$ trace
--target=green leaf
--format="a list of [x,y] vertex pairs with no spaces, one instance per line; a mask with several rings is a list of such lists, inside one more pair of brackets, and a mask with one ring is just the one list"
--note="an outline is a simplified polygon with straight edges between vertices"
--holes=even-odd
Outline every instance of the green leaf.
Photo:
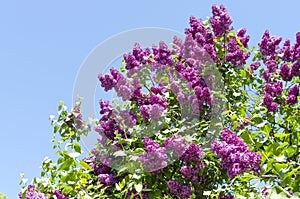
[[91,170],[92,168],[90,165],[85,162],[81,160],[79,161],[81,162],[79,162],[82,167],[86,169]]
[[275,132],[274,137],[283,138],[289,136],[290,134],[279,133],[276,133]]
[[262,131],[266,133],[266,135],[269,135],[270,131],[271,133],[272,128],[270,124],[266,124],[262,127],[264,128],[261,128]]
[[288,167],[288,164],[278,163],[274,163],[274,166],[278,173],[281,169],[284,169]]
[[62,193],[65,194],[69,194],[73,189],[73,187],[68,185],[67,185],[63,188]]
[[74,149],[76,153],[77,152],[81,154],[82,152],[81,151],[81,147],[79,143],[75,143],[74,145]]
[[134,152],[140,154],[138,153],[144,152],[146,151],[142,148],[136,148],[134,151]]

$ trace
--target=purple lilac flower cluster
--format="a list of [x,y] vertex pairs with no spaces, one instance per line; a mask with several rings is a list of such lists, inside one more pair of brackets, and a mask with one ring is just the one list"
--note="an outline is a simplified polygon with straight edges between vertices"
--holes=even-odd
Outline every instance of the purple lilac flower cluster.
[[154,57],[153,57],[155,61],[153,65],[154,68],[160,70],[166,68],[160,66],[171,66],[173,65],[172,52],[165,43],[166,42],[161,41],[158,46],[153,45],[152,49],[153,51]]
[[192,162],[200,163],[200,160],[203,158],[204,154],[201,149],[200,146],[194,143],[189,144],[187,147],[186,147],[184,152],[182,156],[180,158],[186,162],[188,164]]
[[211,146],[212,150],[216,153],[219,158],[221,158],[221,164],[222,168],[226,169],[228,177],[233,178],[237,175],[249,170],[252,169],[257,172],[260,168],[259,163],[261,160],[261,155],[255,152],[251,152],[249,147],[244,141],[231,131],[225,127],[222,132],[222,137],[223,141],[214,141]]
[[[265,34],[264,35],[261,43],[266,43],[266,40],[268,41],[267,43],[272,43],[272,53],[268,53],[271,55],[267,57],[266,61],[271,60],[275,60],[276,56],[282,59],[285,62],[280,66],[280,70],[279,73],[283,80],[286,81],[291,81],[293,77],[300,77],[300,67],[298,59],[300,58],[300,33],[299,31],[296,35],[296,39],[295,43],[291,47],[290,41],[289,39],[285,40],[285,41],[282,48],[277,51],[273,50],[278,48],[280,38],[274,39],[276,37],[270,37],[268,31],[267,30]],[[267,49],[263,48],[262,52],[267,51],[265,50]],[[273,41],[276,40],[277,42]]]
[[186,185],[184,185],[176,181],[172,180],[169,180],[167,184],[170,190],[170,192],[183,199],[186,199],[190,198],[190,197],[192,193],[190,186]]
[[160,145],[156,143],[151,139],[149,138],[145,138],[144,141],[144,145],[148,151],[141,154],[140,155],[139,160],[146,165],[145,166],[145,167],[147,171],[151,172],[158,171],[166,167],[167,165],[167,156],[166,152],[167,152],[165,147],[160,147]]
[[268,109],[268,111],[273,112],[277,111],[278,105],[275,101],[274,103],[274,98],[281,95],[283,91],[283,86],[281,81],[276,81],[271,83],[266,83],[264,90],[265,95],[264,93],[263,105],[265,105]]
[[199,171],[198,168],[194,168],[190,166],[182,166],[180,170],[180,171],[187,180],[191,180],[192,182],[196,182],[198,179],[198,175]]
[[248,43],[250,39],[250,36],[248,35],[246,35],[246,28],[242,28],[237,31],[237,35],[240,41],[243,45],[246,49],[248,47]]
[[[32,185],[28,185],[25,197],[25,199],[49,199],[45,194],[38,192],[37,193],[37,189],[36,187]],[[21,191],[18,195],[20,199],[22,199],[22,193]]]
[[[300,31],[296,35],[296,40],[295,44],[291,46],[289,38],[284,42],[283,47],[279,50],[279,45],[282,39],[281,37],[270,36],[269,32],[267,29],[263,35],[262,40],[259,44],[260,48],[260,52],[263,56],[263,62],[267,65],[267,69],[264,72],[264,78],[267,82],[270,81],[271,75],[275,73],[276,69],[278,68],[278,64],[276,60],[279,58],[284,62],[280,67],[279,73],[284,81],[289,81],[293,79],[291,78],[296,76],[300,77],[300,67],[298,61],[300,57]],[[292,63],[290,67],[288,62]]]
[[[112,68],[111,70],[111,74],[107,74],[105,75],[99,74],[99,78],[101,85],[104,89],[106,91],[110,90],[114,88],[119,96],[122,97],[123,101],[129,100],[131,101],[135,101],[140,108],[140,113],[146,123],[149,119],[158,120],[162,114],[163,111],[167,108],[168,104],[163,94],[167,91],[166,88],[160,85],[158,86],[154,86],[151,89],[152,93],[148,96],[141,91],[142,87],[140,81],[138,77],[134,77],[130,84],[123,75],[116,69]],[[139,51],[135,49],[133,54],[129,55],[134,55],[138,57],[143,56],[138,54],[139,53],[144,54],[144,51]],[[160,56],[163,56],[163,51],[158,49]],[[132,118],[132,121],[136,119]],[[132,127],[132,124],[128,125]]]
[[[200,47],[204,48],[214,61],[218,63],[224,61],[216,57],[219,51],[215,44],[214,37],[224,37],[226,40],[224,47],[226,47],[226,61],[231,63],[236,66],[245,64],[251,53],[242,51],[242,47],[248,47],[248,43],[251,36],[245,34],[247,29],[243,28],[237,31],[237,36],[231,36],[228,38],[224,36],[230,31],[234,29],[231,26],[232,20],[229,14],[224,6],[222,4],[219,8],[213,4],[212,11],[213,16],[209,20],[213,31],[203,25],[202,19],[197,19],[194,17],[190,17],[190,24],[191,28],[186,29],[187,40],[190,35],[196,40]],[[176,46],[179,44],[178,39],[176,39]],[[179,52],[177,47],[176,52]]]
[[97,161],[96,158],[90,157],[86,158],[84,158],[83,161],[90,165],[93,170],[93,171],[95,175],[104,174],[110,173],[111,171],[109,167],[107,165],[103,164],[102,163]]
[[[242,50],[240,45],[238,43],[236,38],[234,37],[230,37],[228,42],[227,43],[227,47],[226,60],[227,62],[231,62],[234,65],[238,66],[246,64],[246,60],[249,58],[250,54],[250,52],[246,52],[245,54],[244,50]],[[248,41],[245,38],[244,42]],[[244,44],[242,44],[247,46],[247,43]]]
[[127,76],[130,77],[137,72],[142,69],[143,65],[144,64],[148,64],[152,63],[151,59],[150,58],[151,52],[149,48],[146,48],[144,51],[137,42],[136,44],[135,42],[132,53],[127,53],[123,55],[124,61],[125,59],[126,65],[125,67],[128,71]]
[[286,63],[282,64],[280,67],[280,71],[279,73],[283,80],[286,81],[291,81],[293,76],[291,72],[291,70],[290,66]]
[[217,6],[218,5],[213,5],[212,8],[212,12],[213,16],[209,19],[214,32],[216,36],[221,36],[223,35],[229,30],[232,23],[232,20],[228,12],[225,7],[226,6],[221,5],[219,9]]
[[268,30],[266,30],[263,35],[262,40],[262,41],[258,43],[259,48],[260,46],[260,51],[263,56],[265,56],[264,61],[265,62],[267,62],[269,60],[275,60],[278,48],[279,48],[279,45],[282,40],[282,38],[280,37],[270,36],[270,34]]
[[100,120],[100,125],[95,127],[95,131],[99,133],[102,136],[100,137],[104,137],[102,145],[103,144],[105,144],[106,139],[114,140],[116,134],[115,133],[117,132],[123,136],[125,135],[124,131],[122,130],[115,119],[115,118],[111,104],[107,101],[100,100],[99,104],[100,104],[101,109],[100,112],[103,116]]
[[172,138],[167,138],[164,143],[163,146],[169,151],[174,151],[178,156],[181,159],[188,164],[193,163],[191,162],[200,163],[200,160],[203,158],[204,154],[201,149],[200,146],[194,143],[188,144],[185,139],[180,135],[176,134],[171,137]]
[[141,101],[140,112],[145,122],[149,121],[151,119],[158,121],[161,116],[163,112],[168,106],[168,104],[165,97],[163,97],[163,93],[167,92],[166,91],[166,89],[164,87],[160,86],[156,87],[152,87],[150,88],[152,92],[149,96],[148,98],[143,101]]
[[[131,100],[133,96],[137,89],[139,89],[139,84],[135,83],[129,83],[123,75],[116,69],[115,68],[111,68],[110,70],[110,74],[108,74],[102,75],[101,72],[98,76],[99,81],[101,82],[101,86],[103,87],[105,91],[108,91],[114,88],[117,93],[118,96],[122,98],[123,101],[130,100]],[[132,81],[137,83],[138,79],[139,78],[135,78],[136,79]]]
[[169,151],[174,151],[176,153],[177,157],[181,157],[185,151],[186,145],[187,143],[183,136],[176,134],[171,137],[172,138],[167,138],[164,143],[163,146]]
[[286,99],[286,103],[290,104],[294,104],[298,102],[297,96],[298,98],[299,94],[299,86],[297,85],[295,85],[291,87],[288,91],[288,98]]
[[[266,81],[263,103],[268,109],[269,111],[274,112],[278,109],[279,104],[274,101],[274,97],[281,95],[283,90],[281,81],[275,81],[273,77],[278,73],[284,81],[291,81],[295,77],[300,77],[300,65],[298,61],[300,57],[300,31],[296,35],[296,39],[295,44],[291,45],[289,38],[285,41],[282,48],[280,50],[279,45],[282,39],[281,37],[271,36],[268,30],[266,30],[262,38],[261,42],[259,42],[260,52],[261,53],[263,62],[266,64],[267,68],[263,72],[263,77]],[[299,95],[290,94],[290,91],[286,101],[287,104],[294,104],[298,102],[297,97]],[[298,85],[295,85],[291,88],[297,89]],[[280,62],[281,64],[279,68]]]
[[251,70],[254,71],[258,69],[261,65],[262,64],[258,61],[254,61],[256,62],[252,62],[250,65]]
[[84,124],[82,119],[82,115],[80,109],[80,107],[78,106],[74,106],[71,112],[72,113],[68,115],[66,121],[65,119],[66,124],[70,127],[76,127],[74,128],[80,129],[84,127]]
[[294,43],[291,47],[290,40],[291,39],[286,39],[281,50],[279,51],[280,55],[282,52],[282,59],[287,62],[293,62],[298,61],[298,60],[300,57],[300,32],[296,33],[296,38],[295,45]]
[[137,117],[138,117],[133,111],[123,110],[118,113],[118,114],[121,118],[121,120],[117,121],[118,124],[122,124],[126,127],[132,128],[136,123],[137,121]]
[[96,158],[91,157],[85,158],[84,157],[83,161],[90,165],[93,169],[93,171],[94,175],[98,176],[98,181],[107,186],[109,186],[114,185],[117,181],[117,176],[111,173],[111,169],[106,165],[104,163],[100,162],[97,161]]
[[[179,83],[171,79],[171,87],[172,91],[176,94],[178,101],[183,104],[192,104],[193,113],[197,114],[203,110],[203,104],[211,105],[212,101],[211,93],[209,88],[204,80],[201,76],[204,62],[208,62],[205,57],[207,53],[197,42],[193,37],[192,33],[188,33],[184,42],[179,39],[175,38],[174,42],[177,42],[177,48],[179,55],[182,59],[181,61],[176,63],[175,70],[178,75],[176,76],[188,83],[187,84],[188,88],[193,89],[195,93],[188,94],[184,93]],[[193,20],[193,18],[190,19]]]
[[67,194],[63,194],[60,190],[55,190],[57,191],[54,191],[53,195],[57,196],[56,197],[56,199],[68,199],[68,195]]
[[117,182],[117,179],[115,175],[111,174],[99,174],[98,177],[99,181],[103,184],[108,186],[113,185]]

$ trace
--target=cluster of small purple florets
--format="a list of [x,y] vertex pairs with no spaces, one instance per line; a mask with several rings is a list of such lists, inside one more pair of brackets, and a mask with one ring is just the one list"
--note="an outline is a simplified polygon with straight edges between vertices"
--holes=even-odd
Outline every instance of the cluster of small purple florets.
[[198,179],[199,169],[195,167],[189,166],[182,166],[180,170],[180,171],[187,180],[191,180],[192,182],[196,182]]
[[[300,66],[299,62],[300,54],[300,31],[296,35],[296,42],[291,46],[289,38],[285,41],[282,48],[279,47],[280,42],[282,41],[282,37],[270,36],[269,30],[266,30],[262,38],[261,42],[258,44],[260,48],[261,58],[267,67],[264,70],[262,75],[266,82],[263,103],[268,109],[271,112],[275,112],[279,106],[275,99],[280,96],[283,91],[282,82],[274,79],[274,75],[279,74],[283,81],[291,81],[295,77],[300,77]],[[286,104],[294,104],[298,102],[297,97],[299,95],[290,94],[289,90],[289,94],[286,100]],[[260,62],[255,62],[250,65],[250,67],[256,69],[260,66]],[[296,89],[297,85],[295,85],[291,88]]]
[[167,184],[170,190],[170,192],[183,199],[187,199],[190,198],[190,197],[192,193],[190,186],[184,185],[176,181],[172,180],[169,180]]
[[[28,185],[25,197],[25,199],[49,199],[45,194],[38,192],[36,187],[32,185]],[[20,192],[19,195],[18,195],[20,199],[22,199],[22,192]]]
[[141,154],[140,155],[139,160],[146,165],[145,166],[145,167],[147,171],[151,172],[155,171],[158,171],[166,167],[167,165],[167,159],[166,148],[164,147],[160,147],[160,145],[156,143],[152,140],[149,138],[145,138],[144,141],[144,145],[148,151]]
[[[159,119],[163,112],[168,106],[166,100],[162,95],[168,90],[164,86],[160,85],[158,86],[154,86],[150,87],[151,93],[148,95],[142,92],[142,86],[138,77],[134,77],[130,83],[117,69],[111,68],[111,74],[107,74],[105,75],[99,74],[99,78],[101,85],[104,89],[106,91],[110,90],[114,88],[118,96],[122,98],[123,101],[129,100],[135,102],[140,108],[140,113],[143,118],[147,123],[150,119],[157,120]],[[134,55],[138,53],[135,51]],[[129,66],[126,68],[130,68]]]
[[96,158],[90,157],[88,158],[84,158],[83,161],[90,165],[93,170],[94,175],[98,176],[98,181],[107,186],[114,185],[117,181],[117,177],[113,174],[111,173],[111,169],[106,165],[101,162],[97,161]]
[[70,127],[76,127],[74,128],[80,129],[84,127],[84,125],[81,112],[79,106],[74,106],[74,108],[72,110],[71,114],[68,115],[65,121],[66,124]]
[[[49,199],[44,193],[40,193],[36,187],[32,185],[28,185],[25,197],[24,199]],[[66,194],[61,194],[63,193],[59,190],[56,190],[52,193],[51,194],[52,196],[56,196],[57,199],[68,199],[68,195]],[[20,199],[24,198],[21,191],[18,195]]]
[[277,110],[278,106],[279,105],[275,102],[274,101],[274,97],[281,95],[281,94],[283,90],[282,83],[281,81],[277,81],[277,82],[272,83],[274,84],[268,83],[266,84],[264,89],[265,93],[263,101],[263,105],[265,105],[268,109],[269,111],[274,112]]
[[[233,64],[234,66],[241,65],[245,64],[250,55],[250,52],[244,52],[243,47],[248,47],[248,42],[250,38],[249,35],[246,35],[246,30],[247,29],[243,28],[237,31],[237,37],[231,36],[227,38],[226,34],[233,29],[231,25],[232,24],[232,20],[229,14],[224,6],[222,4],[219,8],[213,4],[212,11],[213,16],[209,20],[212,30],[204,26],[202,20],[194,17],[190,17],[190,22],[191,28],[186,29],[187,39],[191,35],[197,42],[200,46],[206,50],[206,51],[211,57],[217,63],[226,61]],[[225,44],[221,44],[226,48],[226,60],[221,60],[224,58],[217,58],[217,54],[220,53],[218,49],[215,45],[216,43],[214,40],[215,37],[219,38],[223,36],[226,40]],[[242,45],[238,44],[241,43]]]
[[260,168],[259,163],[261,160],[261,155],[255,152],[251,152],[249,147],[244,141],[231,131],[225,127],[222,132],[222,137],[223,141],[214,141],[212,144],[212,151],[214,151],[221,160],[221,164],[222,168],[226,169],[228,177],[233,178],[237,175],[252,169],[257,172]]
[[123,137],[125,134],[123,130],[117,122],[115,118],[111,104],[107,101],[100,100],[100,105],[101,109],[100,112],[103,116],[100,120],[100,125],[95,127],[95,131],[96,131],[101,135],[102,139],[102,144],[105,144],[106,140],[107,139],[114,140],[116,133],[121,134]]
[[[180,171],[185,178],[195,183],[199,180],[199,169],[203,169],[204,165],[200,162],[204,155],[201,149],[198,145],[194,143],[188,144],[185,139],[180,135],[176,134],[169,138],[166,139],[162,146],[156,143],[150,138],[144,138],[144,144],[147,150],[147,152],[140,154],[140,161],[144,163],[147,170],[151,172],[154,171],[158,172],[162,169],[167,166],[167,161],[168,155],[172,154],[181,159],[185,163],[191,165],[181,167]],[[190,186],[182,184],[174,180],[170,180],[167,184],[170,190],[170,192],[181,198],[189,198],[192,193]],[[199,165],[198,167],[194,165]]]
[[67,194],[63,194],[60,190],[55,190],[57,191],[54,191],[53,195],[55,195],[57,199],[68,199],[68,195]]
[[297,85],[295,85],[291,87],[288,91],[288,98],[286,99],[286,103],[290,104],[294,104],[298,102],[297,96],[298,98],[299,94],[299,86]]
[[203,158],[204,154],[198,144],[192,143],[188,145],[184,138],[180,135],[175,134],[170,138],[166,139],[162,146],[156,143],[150,138],[144,138],[144,145],[148,151],[140,154],[140,161],[144,163],[147,170],[151,172],[156,171],[162,169],[167,166],[167,160],[169,152],[175,152],[176,156],[174,157],[178,157],[186,163],[189,164],[194,162],[196,163],[200,163],[200,160]]
[[188,144],[185,139],[180,135],[176,134],[171,137],[172,138],[167,138],[164,143],[163,145],[167,150],[168,151],[174,151],[178,157],[186,163],[189,164],[194,162],[196,163],[200,163],[200,160],[203,158],[204,154],[201,149],[200,146],[194,143]]

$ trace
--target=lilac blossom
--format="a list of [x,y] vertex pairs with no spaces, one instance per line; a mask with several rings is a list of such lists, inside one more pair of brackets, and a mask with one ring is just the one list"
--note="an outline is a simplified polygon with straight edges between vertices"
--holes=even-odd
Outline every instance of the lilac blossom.
[[300,63],[299,65],[298,61],[295,61],[292,65],[291,74],[293,77],[298,77],[296,76],[300,77]]
[[259,61],[255,61],[257,62],[252,62],[250,65],[252,71],[254,71],[258,69],[261,65]]
[[99,181],[105,185],[109,186],[115,184],[117,182],[116,178],[117,177],[112,174],[99,174],[98,177]]
[[279,75],[280,73],[280,75],[284,81],[290,81],[292,79],[292,75],[290,67],[289,68],[288,64],[285,63],[281,65]]
[[167,161],[166,163],[167,158],[166,149],[165,147],[160,147],[160,145],[156,143],[152,140],[149,138],[145,138],[144,141],[144,146],[146,147],[147,151],[140,154],[139,159],[145,165],[145,169],[150,172],[158,171],[166,167],[167,165]]
[[265,56],[264,61],[273,60],[275,59],[277,51],[276,53],[276,49],[277,50],[282,39],[281,37],[270,36],[269,32],[270,31],[266,30],[263,35],[261,42],[258,43],[258,45],[260,48],[260,50],[261,54]]
[[151,53],[150,49],[146,48],[145,50],[141,49],[140,45],[137,43],[135,43],[132,53],[128,53],[123,55],[124,60],[126,64],[125,68],[128,70],[128,74],[127,72],[128,77],[130,77],[137,72],[142,69],[143,64],[151,63],[151,61],[150,57]]
[[63,193],[59,190],[55,190],[57,191],[54,191],[53,195],[55,195],[57,199],[68,199],[68,195],[66,194],[61,194]]
[[250,54],[250,52],[245,52],[242,50],[237,42],[235,37],[230,37],[228,42],[227,43],[227,47],[226,60],[227,62],[231,62],[233,65],[238,66],[246,64],[246,60],[249,58]]
[[[36,187],[32,185],[28,185],[27,190],[25,195],[25,199],[49,199],[45,194],[38,192]],[[22,197],[22,193],[21,191],[18,195],[20,199],[24,198]]]
[[232,24],[232,20],[228,12],[224,6],[222,4],[219,9],[216,5],[213,5],[212,8],[212,12],[213,16],[209,19],[211,25],[216,36],[221,36],[227,32],[229,29],[230,31],[230,25]]
[[227,172],[228,177],[233,178],[237,175],[252,169],[257,172],[260,168],[259,163],[261,160],[261,155],[255,152],[250,152],[249,146],[240,138],[235,134],[228,129],[224,128],[222,132],[222,137],[223,141],[214,141],[212,144],[212,151],[214,151],[221,160],[221,166],[228,171]]
[[295,85],[291,87],[288,91],[288,98],[286,99],[286,103],[291,104],[296,104],[298,101],[297,96],[299,96],[299,86],[297,85]]
[[199,163],[202,158],[203,158],[204,154],[201,149],[200,146],[194,143],[193,143],[189,145],[188,145],[185,150],[183,154],[180,158],[186,162],[186,163],[190,163],[194,161],[198,163]]
[[192,193],[191,188],[189,186],[181,184],[178,182],[173,180],[169,180],[167,184],[170,190],[170,192],[181,198],[186,199],[190,198],[190,197]]
[[269,93],[265,92],[264,98],[263,101],[263,105],[265,105],[268,109],[269,111],[274,112],[277,110],[278,106],[279,105],[275,102],[274,102],[272,97]]
[[157,61],[153,64],[156,65],[167,65],[172,66],[173,64],[172,54],[171,49],[170,51],[168,47],[162,40],[159,44],[159,47],[158,47],[154,45],[152,48],[154,56],[154,60]]
[[139,117],[132,111],[123,110],[119,112],[119,116],[122,118],[120,122],[119,120],[118,123],[123,123],[126,127],[131,128],[135,125],[137,121],[137,117]]
[[237,36],[245,48],[249,47],[248,46],[248,43],[250,39],[250,36],[249,35],[245,35],[246,33],[246,28],[242,28],[237,31]]
[[281,50],[280,49],[280,53],[284,54],[282,55],[282,59],[287,62],[292,61],[293,59],[293,53],[292,48],[290,43],[290,39],[286,39]]
[[183,136],[176,134],[171,137],[172,138],[167,138],[165,141],[163,145],[167,150],[174,150],[174,151],[179,157],[182,156],[186,148],[186,141]]
[[180,171],[187,180],[191,180],[193,182],[197,181],[198,177],[199,170],[197,169],[199,168],[193,168],[190,166],[182,166],[180,170]]

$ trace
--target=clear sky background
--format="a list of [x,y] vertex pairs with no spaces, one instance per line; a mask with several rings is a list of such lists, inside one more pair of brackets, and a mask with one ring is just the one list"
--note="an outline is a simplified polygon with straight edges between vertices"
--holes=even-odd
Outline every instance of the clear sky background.
[[[50,114],[56,114],[59,100],[63,100],[69,108],[72,104],[73,84],[80,66],[90,51],[100,43],[109,37],[120,32],[135,28],[150,27],[168,28],[183,32],[188,23],[190,15],[205,18],[211,14],[211,4],[225,4],[233,19],[235,30],[245,26],[251,36],[251,46],[257,43],[266,29],[270,30],[272,35],[278,35],[294,40],[296,32],[300,31],[299,12],[300,0],[276,1],[267,0],[237,1],[221,1],[201,0],[179,1],[156,0],[148,1],[139,0],[117,1],[102,1],[98,0],[82,1],[67,0],[37,1],[30,0],[22,1],[8,0],[0,3],[0,105],[0,191],[8,195],[9,199],[17,198],[17,194],[20,189],[18,185],[20,178],[20,173],[24,172],[29,179],[39,175],[39,166],[45,156],[53,156],[51,144],[52,130],[48,118]],[[98,74],[94,74],[96,79]]]

